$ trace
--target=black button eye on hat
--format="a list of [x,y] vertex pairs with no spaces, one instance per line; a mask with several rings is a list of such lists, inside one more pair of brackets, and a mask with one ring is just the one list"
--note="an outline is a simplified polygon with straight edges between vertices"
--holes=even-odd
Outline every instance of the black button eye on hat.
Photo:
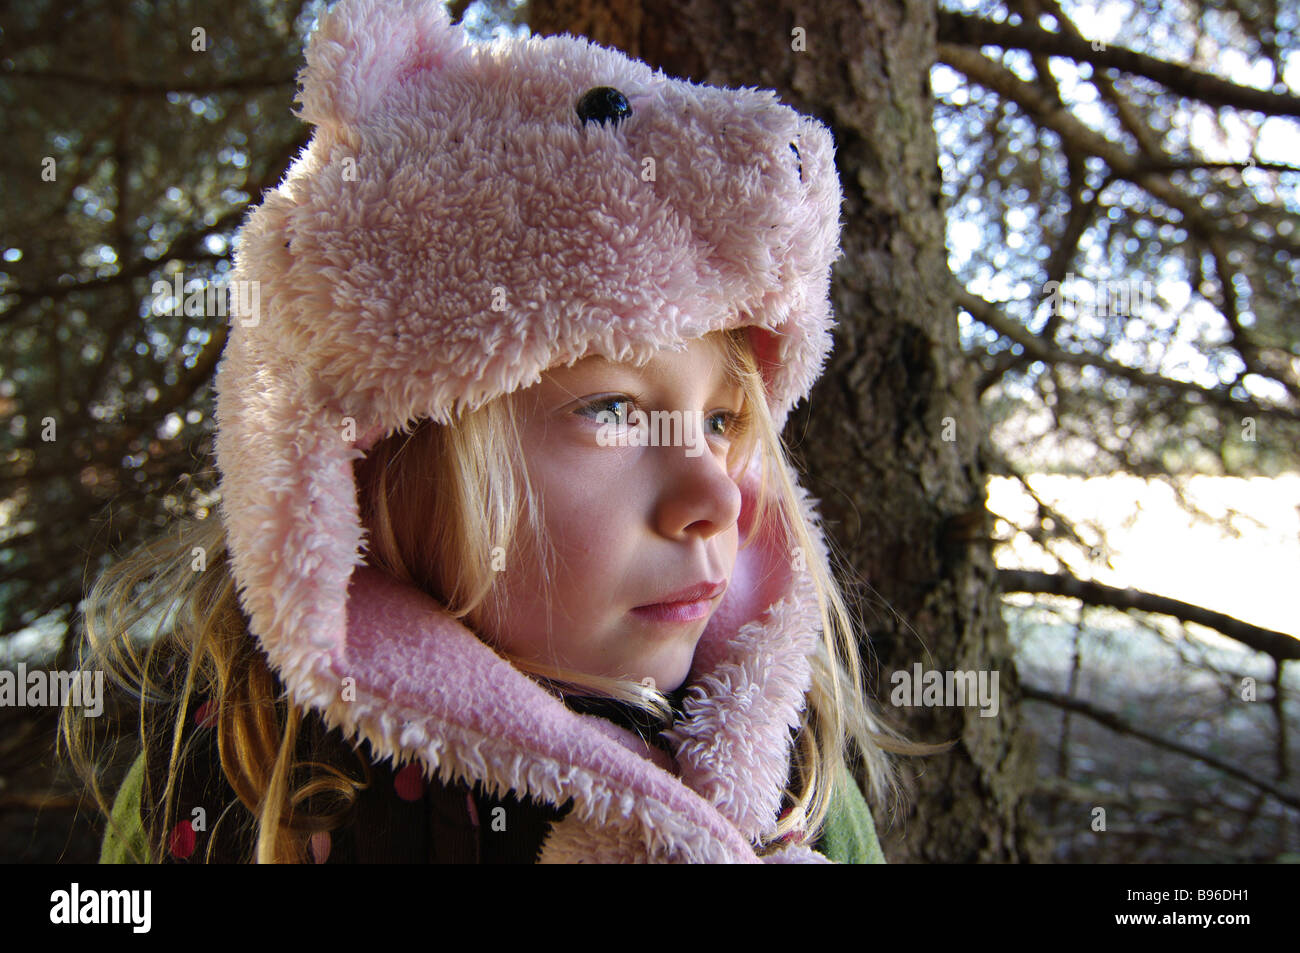
[[616,125],[632,114],[632,109],[625,96],[618,90],[612,87],[603,86],[590,89],[580,98],[576,106],[576,111],[583,124],[593,121],[603,124],[607,121],[611,121]]

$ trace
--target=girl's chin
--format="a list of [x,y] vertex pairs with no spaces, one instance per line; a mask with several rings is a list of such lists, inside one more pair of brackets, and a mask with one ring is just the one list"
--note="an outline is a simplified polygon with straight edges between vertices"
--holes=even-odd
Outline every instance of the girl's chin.
[[640,670],[649,672],[640,682],[666,694],[679,689],[687,680],[693,659],[693,646],[692,651],[686,655],[684,659],[675,659],[671,662],[663,661],[656,665],[645,667]]

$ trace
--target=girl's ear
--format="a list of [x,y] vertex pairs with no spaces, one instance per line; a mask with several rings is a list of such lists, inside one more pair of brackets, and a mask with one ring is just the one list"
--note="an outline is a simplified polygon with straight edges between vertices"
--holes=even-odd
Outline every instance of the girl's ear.
[[297,77],[301,89],[294,100],[302,106],[295,114],[312,125],[351,128],[359,126],[395,86],[424,71],[442,71],[454,57],[466,53],[468,46],[462,28],[452,23],[440,0],[343,0],[320,15],[319,24],[307,43],[306,64]]

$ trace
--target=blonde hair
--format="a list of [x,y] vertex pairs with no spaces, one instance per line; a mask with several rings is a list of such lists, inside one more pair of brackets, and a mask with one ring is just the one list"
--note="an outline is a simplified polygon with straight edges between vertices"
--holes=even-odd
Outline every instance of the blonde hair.
[[[284,695],[251,634],[238,602],[222,523],[215,516],[178,522],[175,533],[148,542],[101,573],[85,600],[82,615],[85,669],[104,669],[108,681],[138,701],[138,731],[146,767],[140,808],[156,807],[155,837],[140,862],[161,862],[168,849],[167,836],[178,820],[176,794],[197,738],[182,743],[184,725],[196,715],[196,699],[206,696],[213,702],[211,714],[222,772],[241,803],[250,813],[257,861],[305,861],[307,836],[339,826],[357,792],[370,782],[370,764],[357,756],[358,777],[350,777],[332,763],[293,760],[304,712],[295,710],[290,718]],[[113,831],[125,840],[130,831],[117,829],[101,785],[101,763],[113,758],[97,754],[99,719],[89,719],[80,708],[66,707],[61,714],[60,739],[64,751]],[[168,751],[163,791],[150,790],[151,751],[158,742]],[[240,824],[226,807],[214,821],[207,839],[209,856],[222,824]]]
[[[145,794],[161,806],[160,836],[149,846],[151,861],[163,857],[166,833],[175,822],[175,790],[185,759],[181,732],[193,698],[208,694],[214,702],[220,766],[255,825],[257,862],[305,861],[309,835],[338,828],[357,795],[369,782],[369,767],[358,753],[359,778],[326,761],[301,758],[299,732],[306,713],[289,705],[250,634],[238,604],[221,521],[208,517],[171,538],[149,544],[103,573],[87,597],[83,612],[90,667],[103,667],[112,681],[140,696],[140,734],[147,741],[158,732],[172,732],[165,790]],[[554,553],[545,535],[541,501],[529,483],[516,429],[515,392],[460,415],[450,426],[423,420],[409,433],[398,432],[380,441],[354,466],[370,564],[437,597],[452,614],[473,624],[499,577],[484,556],[498,547],[507,552],[518,535],[535,548],[546,579]],[[798,831],[812,839],[826,818],[833,786],[861,777],[866,795],[879,806],[898,790],[886,751],[921,755],[949,747],[910,744],[875,712],[863,689],[857,631],[830,566],[808,559],[822,622],[822,642],[812,661],[813,679],[794,748],[788,806],[760,854]],[[783,442],[768,413],[764,387],[744,328],[718,333],[727,376],[743,390],[743,406],[726,461],[733,475],[739,473],[755,451],[760,454],[760,485],[751,539],[765,520],[777,519],[804,554],[818,551],[800,512]],[[640,683],[588,675],[514,658],[512,663],[558,693],[614,698],[667,721],[672,711],[664,695]],[[66,709],[61,729],[70,755],[101,810],[109,814],[91,754],[91,730],[78,710]],[[147,654],[141,659],[130,633],[151,614],[160,614]],[[183,679],[157,677],[166,662],[184,662]],[[206,571],[192,569],[195,546],[207,554]],[[828,538],[832,562],[841,562]]]

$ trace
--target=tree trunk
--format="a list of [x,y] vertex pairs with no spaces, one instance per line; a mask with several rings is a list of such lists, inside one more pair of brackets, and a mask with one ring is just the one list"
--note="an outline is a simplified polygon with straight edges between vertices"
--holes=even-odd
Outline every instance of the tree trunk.
[[[985,431],[968,364],[959,346],[955,304],[950,296],[929,77],[935,58],[936,9],[933,0],[898,0],[868,4],[829,0],[810,10],[782,0],[619,2],[617,16],[587,0],[533,6],[529,18],[534,34],[578,33],[614,46],[674,76],[715,85],[772,88],[790,105],[825,122],[833,132],[846,200],[842,215],[845,256],[838,264],[832,294],[840,325],[831,362],[807,403],[793,413],[785,434],[821,507],[828,533],[866,589],[848,594],[861,610],[877,663],[868,665],[885,715],[916,741],[961,740],[948,754],[902,760],[909,797],[901,815],[876,818],[882,844],[890,861],[960,862],[1041,859],[1028,834],[1025,799],[1034,776],[1026,739],[1019,729],[1019,689],[1002,619],[984,507],[985,479],[978,453]],[[919,663],[929,670],[987,670],[999,674],[1000,703],[997,717],[981,717],[978,707],[890,707],[891,674]],[[806,51],[791,49],[794,28],[805,31]]]

